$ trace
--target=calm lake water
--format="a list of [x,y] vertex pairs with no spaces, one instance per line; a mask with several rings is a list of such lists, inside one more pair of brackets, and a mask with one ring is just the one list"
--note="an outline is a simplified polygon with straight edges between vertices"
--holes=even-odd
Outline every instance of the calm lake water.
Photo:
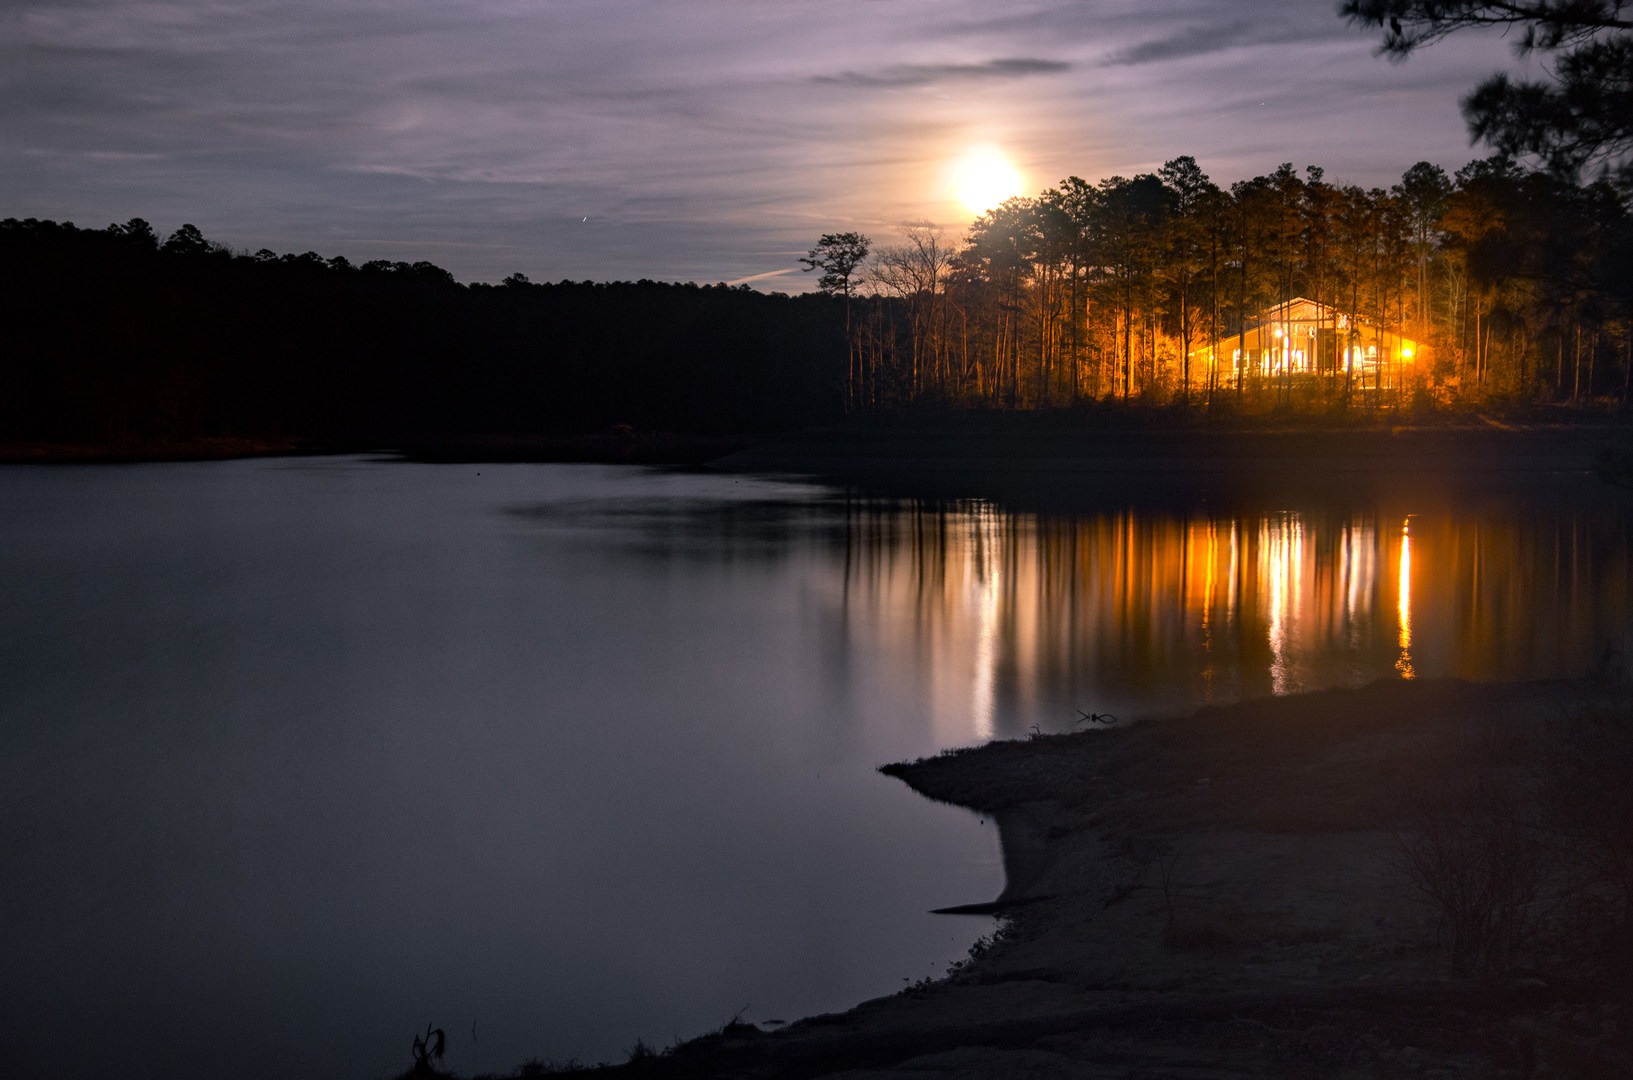
[[991,899],[1003,885],[994,832],[970,814],[918,798],[875,766],[985,739],[1072,728],[1081,710],[1137,719],[1248,696],[1407,677],[1573,675],[1631,643],[1630,505],[1616,492],[1592,500],[1209,514],[1126,510],[1039,519],[972,504],[936,507],[874,501],[802,484],[596,466],[430,466],[329,458],[200,464],[0,470],[0,912],[10,938],[0,973],[0,1038],[18,1075],[381,1077],[408,1067],[410,1039],[430,1021],[448,1030],[450,1069],[508,1071],[527,1059],[619,1060],[638,1038],[658,1047],[742,1016],[755,1023],[838,1009],[939,971],[991,923],[926,914],[930,908]]

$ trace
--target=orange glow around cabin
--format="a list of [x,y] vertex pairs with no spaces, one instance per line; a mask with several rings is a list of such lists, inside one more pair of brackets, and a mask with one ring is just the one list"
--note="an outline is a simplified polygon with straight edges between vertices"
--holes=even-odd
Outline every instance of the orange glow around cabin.
[[[1278,384],[1337,379],[1363,394],[1400,390],[1408,376],[1408,365],[1415,365],[1423,346],[1397,329],[1377,326],[1327,305],[1301,297],[1262,311],[1239,333],[1223,335],[1217,343],[1206,343],[1192,351],[1191,379],[1194,385],[1204,385],[1221,377],[1248,381],[1277,380]],[[1411,378],[1419,378],[1413,366]]]

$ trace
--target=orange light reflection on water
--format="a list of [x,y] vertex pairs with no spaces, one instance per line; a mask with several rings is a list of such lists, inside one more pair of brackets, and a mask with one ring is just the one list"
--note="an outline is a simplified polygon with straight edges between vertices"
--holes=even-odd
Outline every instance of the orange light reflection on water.
[[1140,715],[1184,711],[1204,703],[1362,683],[1381,677],[1511,678],[1583,671],[1606,647],[1633,647],[1633,585],[1627,517],[1563,515],[1540,521],[1415,514],[1404,524],[1396,514],[1183,515],[1128,511],[1059,518],[1009,514],[978,503],[942,510],[858,507],[848,528],[847,593],[867,596],[848,610],[867,613],[867,648],[918,684],[901,692],[924,702],[947,743],[1019,735],[1036,722],[1045,730],[1071,727],[1078,710]]
[[1401,531],[1398,570],[1397,597],[1398,645],[1400,653],[1394,667],[1403,679],[1413,679],[1416,675],[1412,661],[1412,592],[1411,579],[1412,565],[1410,519],[1402,525]]

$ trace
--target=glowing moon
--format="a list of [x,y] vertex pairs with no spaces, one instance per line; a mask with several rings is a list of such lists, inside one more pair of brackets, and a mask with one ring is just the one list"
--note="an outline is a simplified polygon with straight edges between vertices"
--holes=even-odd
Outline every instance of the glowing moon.
[[1002,152],[993,147],[979,147],[971,149],[951,165],[952,188],[958,199],[971,214],[980,215],[1022,192],[1024,182],[1019,172]]

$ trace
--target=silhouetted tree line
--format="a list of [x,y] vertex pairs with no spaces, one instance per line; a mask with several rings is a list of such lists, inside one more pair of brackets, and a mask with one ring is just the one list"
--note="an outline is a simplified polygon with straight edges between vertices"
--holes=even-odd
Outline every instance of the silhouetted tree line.
[[[899,241],[825,275],[822,286],[835,295],[863,292],[849,321],[853,340],[846,395],[854,408],[924,402],[1005,407],[1052,407],[1093,399],[1166,403],[1180,400],[1241,408],[1334,408],[1456,401],[1628,401],[1633,361],[1633,216],[1609,181],[1581,184],[1554,173],[1527,171],[1501,156],[1472,163],[1451,176],[1430,163],[1415,164],[1389,190],[1328,183],[1320,167],[1297,172],[1291,164],[1221,189],[1187,156],[1148,174],[1089,182],[1074,176],[1033,198],[1014,198],[977,219],[959,243],[930,226],[909,227]],[[1268,374],[1236,346],[1267,312],[1300,296],[1326,306],[1335,332],[1400,335],[1427,346],[1420,363],[1400,364],[1381,393],[1363,395],[1347,362]],[[866,237],[830,233],[810,254],[819,266]]]
[[[497,286],[460,284],[434,264],[233,252],[186,224],[163,240],[141,219],[95,231],[36,219],[0,221],[0,441],[121,443],[214,436],[392,443],[422,435],[493,433],[575,434],[625,425],[644,431],[731,433],[783,430],[858,412],[928,405],[1042,409],[1089,401],[1206,403],[1244,409],[1394,407],[1409,401],[1628,401],[1633,377],[1633,218],[1616,188],[1523,169],[1501,156],[1472,163],[1453,175],[1419,162],[1388,190],[1329,184],[1319,168],[1277,170],[1221,189],[1187,156],[1139,177],[1065,181],[1033,198],[1015,198],[977,219],[959,242],[923,225],[878,248],[857,232],[826,235],[803,263],[822,272],[818,294],[792,297],[737,288],[635,282],[534,284],[518,273]],[[1234,362],[1232,347],[1268,309],[1302,295],[1343,320],[1421,341],[1427,354],[1380,394],[1361,397],[1342,365],[1275,377]]]
[[7,219],[0,229],[0,441],[126,442],[215,436],[392,442],[416,435],[491,432],[573,434],[626,425],[642,431],[733,433],[786,429],[836,416],[841,409],[846,355],[843,304],[827,297],[764,295],[743,287],[675,285],[651,282],[534,284],[515,274],[499,286],[463,285],[431,262],[350,262],[340,257],[234,253],[186,224],[163,240],[142,219],[96,231],[48,221]]

